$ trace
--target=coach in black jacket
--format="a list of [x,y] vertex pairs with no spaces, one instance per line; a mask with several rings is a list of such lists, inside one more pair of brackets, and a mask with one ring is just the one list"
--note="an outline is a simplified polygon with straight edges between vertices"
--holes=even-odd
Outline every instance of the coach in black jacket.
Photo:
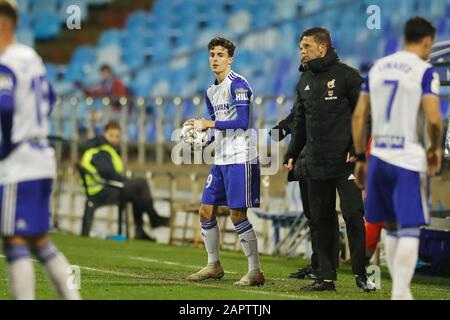
[[365,291],[372,291],[376,288],[367,279],[365,268],[365,233],[363,217],[364,209],[361,192],[354,183],[352,173],[354,165],[352,153],[351,119],[359,94],[362,78],[356,70],[341,62],[331,44],[331,37],[327,29],[321,28],[313,28],[304,31],[300,39],[300,51],[302,64],[299,70],[303,73],[298,85],[296,107],[294,118],[295,130],[285,160],[286,166],[291,171],[294,166],[294,160],[298,158],[299,153],[306,144],[305,164],[308,187],[308,194],[311,216],[317,226],[318,254],[320,278],[304,289],[315,291],[335,290],[334,282],[337,278],[333,250],[335,243],[334,230],[335,226],[336,188],[338,192],[349,241],[353,270],[357,285]]
[[[303,279],[316,279],[319,272],[319,266],[317,240],[317,227],[311,217],[309,206],[308,191],[308,185],[305,170],[305,162],[306,148],[304,147],[301,151],[299,156],[295,163],[295,167],[288,173],[288,181],[298,181],[299,183],[301,200],[303,205],[303,212],[307,220],[310,233],[312,252],[310,264],[299,268],[297,272],[294,272],[289,275],[290,278]],[[295,103],[288,116],[282,120],[272,129],[270,134],[275,141],[281,141],[289,134],[295,135],[296,126],[294,119],[296,107]],[[336,268],[339,264],[339,232],[338,219],[336,214],[335,219],[334,253]]]

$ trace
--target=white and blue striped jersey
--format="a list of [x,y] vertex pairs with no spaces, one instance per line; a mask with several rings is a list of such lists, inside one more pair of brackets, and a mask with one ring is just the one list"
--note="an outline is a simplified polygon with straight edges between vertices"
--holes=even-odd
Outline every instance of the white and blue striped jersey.
[[0,53],[0,96],[1,142],[0,165],[0,184],[5,184],[54,177],[56,172],[56,166],[53,148],[48,143],[47,138],[49,131],[49,117],[54,100],[54,96],[46,77],[45,67],[42,60],[32,48],[19,44],[13,44]]
[[216,121],[216,125],[214,130],[215,148],[215,156],[214,163],[218,165],[224,165],[248,162],[257,158],[256,137],[256,133],[253,127],[253,115],[251,107],[251,103],[253,96],[252,90],[246,79],[237,73],[231,71],[220,84],[216,82],[207,89],[206,97],[206,101],[209,113],[212,119]]
[[423,129],[420,124],[424,122],[421,107],[421,99],[424,95],[439,95],[439,77],[430,64],[424,61],[414,53],[404,51],[400,51],[377,61],[371,69],[362,87],[362,92],[370,95],[372,123],[372,137],[371,154],[390,164],[406,169],[419,172],[426,172],[427,169],[425,151],[422,140],[423,134]]

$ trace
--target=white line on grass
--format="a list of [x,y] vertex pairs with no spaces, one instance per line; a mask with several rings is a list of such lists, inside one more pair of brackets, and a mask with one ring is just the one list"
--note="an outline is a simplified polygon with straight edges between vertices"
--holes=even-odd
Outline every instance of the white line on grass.
[[[312,299],[312,297],[303,296],[297,295],[291,295],[273,292],[264,291],[256,290],[250,290],[240,289],[237,287],[233,287],[237,291],[248,293],[254,293],[264,295],[274,296],[281,297],[297,299]],[[152,278],[147,277],[140,275],[125,272],[121,272],[104,269],[92,268],[91,267],[79,266],[82,269],[89,271],[125,276],[136,278],[148,279],[151,280]],[[130,257],[130,259],[159,263],[170,265],[184,266],[192,268],[199,268],[199,266],[187,265],[179,263],[146,258],[138,257]],[[208,287],[212,288],[225,289],[223,286],[219,286],[206,284],[202,283],[192,283],[201,287]],[[176,281],[181,284],[186,283],[183,281]],[[235,272],[226,272],[229,273],[237,273]],[[0,257],[4,257],[2,254]]]
[[[91,267],[79,266],[80,268],[85,270],[103,273],[112,274],[134,278],[138,278],[145,279],[154,280],[153,278],[131,273],[115,271],[111,270],[94,268]],[[268,295],[300,299],[313,299],[312,297],[297,295],[291,295],[279,293],[265,291],[255,290],[251,290],[239,289],[236,287],[234,288],[238,291],[250,293],[256,293],[264,295]],[[198,268],[202,266],[187,265],[179,263],[168,261],[147,258],[139,257],[130,257],[130,259],[138,260],[157,263],[172,265],[183,266],[191,268]],[[203,283],[198,283],[193,282],[190,283],[201,287],[205,287],[218,288],[222,289],[225,287],[221,286],[211,285]],[[427,288],[427,290],[434,291],[443,291],[447,292],[449,290],[438,288]],[[421,284],[411,284],[411,287],[418,290]],[[0,258],[5,258],[5,256],[0,254]],[[237,272],[228,272],[226,273],[235,274]],[[182,284],[185,282],[181,281],[176,283]],[[37,262],[38,261],[32,258],[33,262]],[[272,278],[269,280],[276,280],[278,279]],[[316,296],[314,299],[318,299]]]
[[[194,265],[190,265],[181,263],[163,260],[154,259],[141,257],[130,257],[130,259],[142,261],[168,265],[185,267],[194,269],[198,269],[204,267],[202,266]],[[237,272],[225,271],[226,273],[233,274],[237,274]]]
[[88,267],[80,266],[80,268],[86,270],[91,271],[104,273],[117,275],[135,278],[148,279],[153,279],[151,278],[146,276],[142,276],[142,275],[115,271],[103,269],[94,268]]
[[[251,293],[273,296],[289,298],[297,299],[314,300],[322,300],[321,298],[308,296],[296,295],[292,295],[286,294],[270,291],[263,291],[256,289],[255,290],[241,289],[239,287],[233,286],[233,289],[240,292]],[[218,289],[224,289],[224,287],[222,286],[213,285],[202,283],[195,282],[194,285],[201,287],[206,287]]]

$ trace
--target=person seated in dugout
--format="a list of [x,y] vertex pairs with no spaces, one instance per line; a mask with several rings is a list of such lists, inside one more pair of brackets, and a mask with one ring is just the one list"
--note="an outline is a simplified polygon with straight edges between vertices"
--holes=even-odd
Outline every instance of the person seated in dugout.
[[[118,149],[120,141],[121,129],[118,123],[114,122],[110,122],[105,126],[103,135],[90,140],[80,162],[80,166],[91,174],[97,174],[102,178],[106,180],[123,182],[125,187],[121,190],[111,186],[105,186],[96,184],[88,185],[88,189],[91,188],[96,190],[88,190],[90,195],[95,198],[97,204],[112,204],[117,203],[121,195],[123,203],[132,202],[135,227],[135,239],[148,240],[155,241],[155,239],[146,234],[143,227],[143,214],[147,212],[152,228],[156,228],[169,225],[169,218],[161,216],[155,211],[149,185],[145,179],[141,178],[128,178],[124,176],[124,166]],[[85,232],[87,236],[89,231]]]

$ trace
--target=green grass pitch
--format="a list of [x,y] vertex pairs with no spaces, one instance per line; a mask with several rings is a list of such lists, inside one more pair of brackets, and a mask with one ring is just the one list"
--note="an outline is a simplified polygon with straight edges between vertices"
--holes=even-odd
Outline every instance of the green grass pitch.
[[[202,267],[206,262],[206,254],[204,249],[185,246],[172,246],[141,241],[118,242],[107,240],[80,237],[66,234],[52,233],[51,237],[56,245],[68,258],[71,264],[80,266],[81,274],[81,292],[83,299],[130,299],[134,300],[153,299],[173,300],[184,299],[204,300],[239,299],[251,300],[330,299],[390,299],[391,281],[386,269],[382,267],[381,282],[381,290],[374,293],[365,293],[355,286],[350,266],[344,265],[339,268],[336,292],[312,293],[299,290],[301,286],[307,285],[310,281],[304,280],[288,279],[287,275],[295,270],[301,265],[305,265],[307,261],[269,256],[261,256],[262,267],[266,278],[265,287],[239,288],[233,286],[233,282],[239,280],[247,270],[247,261],[242,252],[221,251],[221,261],[226,273],[221,281],[213,280],[197,283],[192,283],[185,280],[186,276]],[[415,275],[411,289],[416,299],[450,299],[450,278],[427,277]],[[37,272],[36,281],[36,299],[58,299],[39,264],[35,261],[34,265]],[[0,265],[0,276],[1,282],[0,299],[10,299],[4,256],[1,257],[3,261]]]

